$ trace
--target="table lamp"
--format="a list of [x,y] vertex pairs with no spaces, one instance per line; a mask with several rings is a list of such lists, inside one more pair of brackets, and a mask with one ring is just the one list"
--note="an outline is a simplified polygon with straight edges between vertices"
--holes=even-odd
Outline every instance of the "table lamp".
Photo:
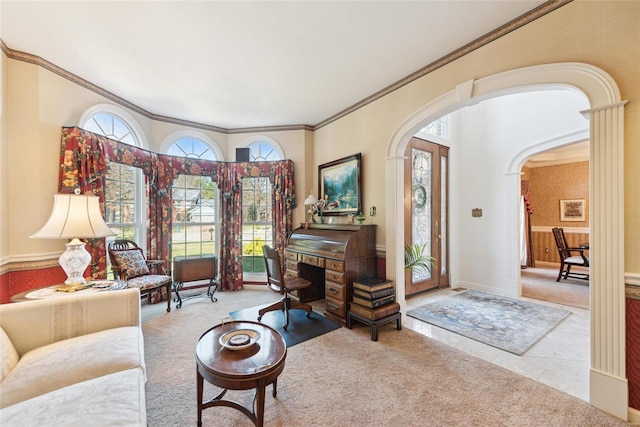
[[91,256],[85,247],[86,243],[79,240],[81,238],[98,238],[116,235],[103,220],[98,197],[93,195],[80,195],[80,190],[76,190],[74,194],[55,194],[53,210],[47,223],[37,232],[29,237],[37,239],[72,239],[66,246],[66,251],[60,256],[59,261],[61,266],[67,275],[66,284],[86,284],[83,274],[91,261]]
[[312,206],[306,211],[309,215],[307,222],[307,227],[310,222],[313,223],[315,222],[314,215],[314,206],[318,201],[318,199],[313,195],[309,195],[304,201],[304,205],[307,206]]

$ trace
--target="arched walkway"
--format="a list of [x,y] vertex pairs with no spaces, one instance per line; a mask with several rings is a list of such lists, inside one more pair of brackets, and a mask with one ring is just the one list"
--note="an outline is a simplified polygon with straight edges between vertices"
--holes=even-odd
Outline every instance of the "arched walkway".
[[[591,203],[590,207],[591,273],[591,351],[590,402],[595,406],[622,419],[627,419],[628,401],[628,387],[625,370],[624,240],[623,131],[624,104],[616,84],[606,72],[591,65],[579,63],[558,63],[521,68],[462,83],[444,95],[427,103],[424,107],[405,120],[393,134],[387,149],[385,190],[388,209],[386,221],[387,271],[396,280],[398,300],[405,305],[403,263],[404,227],[403,172],[404,150],[409,140],[424,124],[467,105],[505,94],[563,85],[582,91],[590,101],[591,109],[582,113],[589,117],[591,149],[590,187]],[[517,195],[520,188],[520,159],[516,155],[505,172],[506,191],[504,195],[506,215],[507,243],[505,252],[496,257],[504,264],[504,279],[517,294],[519,268]],[[455,283],[455,271],[451,272]]]

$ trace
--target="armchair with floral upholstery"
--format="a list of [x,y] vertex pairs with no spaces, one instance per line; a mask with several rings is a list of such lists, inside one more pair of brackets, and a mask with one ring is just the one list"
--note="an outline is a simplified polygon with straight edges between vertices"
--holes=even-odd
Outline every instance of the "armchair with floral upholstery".
[[154,295],[159,295],[158,300],[166,297],[167,303],[167,312],[171,312],[171,294],[173,282],[172,277],[166,274],[162,261],[158,260],[150,260],[146,259],[142,250],[135,242],[124,239],[112,240],[108,245],[108,251],[113,270],[117,278],[127,282],[127,287],[132,288],[138,288],[141,294],[149,294],[151,302],[154,302]]

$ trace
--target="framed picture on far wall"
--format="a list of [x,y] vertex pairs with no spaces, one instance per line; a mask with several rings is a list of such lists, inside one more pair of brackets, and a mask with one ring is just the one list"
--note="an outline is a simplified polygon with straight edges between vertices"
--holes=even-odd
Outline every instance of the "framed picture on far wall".
[[323,210],[323,215],[344,215],[355,214],[362,211],[361,157],[361,152],[354,155],[323,164],[318,166],[319,198],[326,198],[326,204]]
[[571,199],[567,200],[560,200],[560,221],[586,221],[586,216],[585,212],[586,208],[585,203],[585,199]]

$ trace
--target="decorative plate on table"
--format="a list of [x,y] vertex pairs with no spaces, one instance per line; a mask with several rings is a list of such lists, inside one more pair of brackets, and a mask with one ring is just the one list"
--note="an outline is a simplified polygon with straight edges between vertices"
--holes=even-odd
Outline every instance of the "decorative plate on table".
[[230,350],[242,350],[250,347],[256,343],[260,337],[259,332],[251,329],[239,329],[223,334],[219,339],[220,345]]
[[115,281],[103,280],[101,281],[97,281],[91,282],[93,288],[101,290],[118,290],[126,288],[126,282],[122,281]]

